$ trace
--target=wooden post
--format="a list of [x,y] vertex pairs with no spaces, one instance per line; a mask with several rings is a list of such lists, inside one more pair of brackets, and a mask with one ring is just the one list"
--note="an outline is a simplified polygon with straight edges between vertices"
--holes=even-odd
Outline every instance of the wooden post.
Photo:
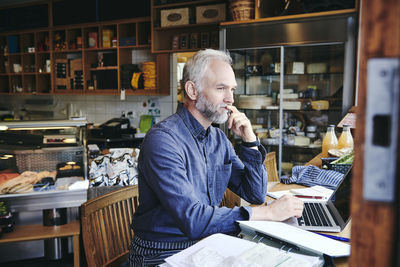
[[[370,58],[395,57],[400,57],[400,0],[379,1],[369,0],[362,0],[360,4],[360,54],[359,62],[357,124],[355,136],[355,158],[353,170],[352,201],[351,213],[352,217],[351,242],[352,247],[350,261],[350,266],[394,266],[396,262],[395,259],[396,242],[399,243],[396,239],[399,230],[398,221],[396,227],[396,221],[399,215],[398,199],[393,203],[387,203],[369,202],[363,199],[363,169],[365,134],[365,124],[367,81],[367,63]],[[399,199],[399,186],[400,182],[399,175],[400,166],[399,162],[400,154],[398,148],[397,157],[397,193],[395,194]]]

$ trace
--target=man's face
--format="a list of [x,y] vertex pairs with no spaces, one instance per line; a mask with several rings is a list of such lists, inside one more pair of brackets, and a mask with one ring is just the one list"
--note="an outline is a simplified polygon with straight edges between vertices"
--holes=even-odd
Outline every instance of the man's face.
[[233,104],[233,93],[237,85],[236,82],[234,73],[230,65],[223,61],[219,60],[212,60],[204,76],[202,90],[199,94],[196,104],[196,108],[207,118],[212,122],[220,124],[226,122],[228,115],[228,111],[225,107]]

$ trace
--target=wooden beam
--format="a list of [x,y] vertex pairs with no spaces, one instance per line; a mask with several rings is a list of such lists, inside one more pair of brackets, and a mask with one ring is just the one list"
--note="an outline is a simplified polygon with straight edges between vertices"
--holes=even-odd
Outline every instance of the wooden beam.
[[[370,58],[389,57],[400,57],[400,0],[379,1],[369,0],[362,0],[360,6],[360,62],[359,67],[357,121],[355,137],[355,158],[353,171],[352,202],[351,212],[352,216],[351,242],[352,250],[350,261],[350,266],[394,266],[396,235],[398,230],[396,227],[396,218],[399,208],[396,203],[381,203],[364,201],[362,193],[363,187],[363,169],[365,134],[365,121],[367,89],[367,63]],[[399,177],[397,174],[397,187],[399,186]]]

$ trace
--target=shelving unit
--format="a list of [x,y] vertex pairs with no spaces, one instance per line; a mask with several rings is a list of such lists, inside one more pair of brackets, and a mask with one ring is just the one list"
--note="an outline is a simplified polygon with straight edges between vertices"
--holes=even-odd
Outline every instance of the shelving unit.
[[[291,16],[297,20],[287,17],[262,19],[244,23],[234,22],[221,23],[221,34],[224,38],[222,48],[229,50],[233,59],[235,72],[238,85],[236,90],[235,105],[244,112],[251,121],[259,138],[268,151],[277,151],[277,160],[280,174],[290,174],[292,165],[302,165],[321,152],[322,135],[325,133],[327,124],[337,124],[353,103],[354,89],[354,59],[355,55],[354,18],[354,10],[327,12],[323,15],[312,14]],[[305,35],[298,36],[287,34],[276,35],[279,32],[301,32]],[[342,29],[334,34],[327,34],[326,29],[332,29],[331,25],[335,25],[336,29]],[[237,144],[240,140],[231,135],[232,142]],[[264,33],[253,38],[259,31]],[[308,125],[313,130],[307,130]]]
[[[167,1],[163,1],[151,0],[151,10],[152,44],[152,53],[162,53],[185,52],[196,51],[203,48],[219,48],[219,21],[211,22],[198,22],[198,18],[196,18],[196,8],[201,6],[225,4],[224,10],[218,10],[219,13],[225,12],[225,19],[227,16],[227,11],[228,1],[222,0],[213,0],[178,1],[180,3],[172,3],[160,4],[160,2],[169,2]],[[188,8],[188,13],[181,14],[181,16],[187,19],[187,23],[181,25],[161,26],[161,11],[177,9],[181,8]]]
[[122,72],[121,65],[140,65],[141,61],[132,57],[132,52],[136,50],[151,51],[151,22],[149,17],[131,19],[53,27],[20,32],[0,33],[0,94],[120,94],[123,88],[127,94],[142,95],[169,95],[169,76],[160,72],[169,72],[169,54],[163,54],[153,55],[151,61],[156,61],[157,75],[156,87],[145,90],[138,89],[134,91],[130,86],[131,73]]

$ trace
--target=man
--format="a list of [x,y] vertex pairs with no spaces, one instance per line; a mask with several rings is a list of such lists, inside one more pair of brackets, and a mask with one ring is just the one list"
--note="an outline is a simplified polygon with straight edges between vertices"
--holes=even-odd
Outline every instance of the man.
[[[130,258],[131,266],[147,266],[162,263],[165,258],[186,248],[203,238],[215,233],[233,233],[237,231],[235,224],[235,220],[274,220],[281,221],[293,216],[301,217],[303,202],[294,197],[286,196],[267,206],[226,208],[219,206],[227,187],[250,203],[263,204],[266,196],[267,182],[267,174],[264,166],[265,150],[259,143],[248,118],[233,106],[233,93],[237,86],[229,55],[221,51],[207,49],[198,52],[185,65],[183,79],[185,94],[184,106],[178,108],[177,112],[150,129],[142,144],[138,162],[139,176],[139,206],[134,216],[132,225],[135,235],[131,245]],[[210,124],[227,122],[229,128],[243,140],[238,156],[224,133]]]

